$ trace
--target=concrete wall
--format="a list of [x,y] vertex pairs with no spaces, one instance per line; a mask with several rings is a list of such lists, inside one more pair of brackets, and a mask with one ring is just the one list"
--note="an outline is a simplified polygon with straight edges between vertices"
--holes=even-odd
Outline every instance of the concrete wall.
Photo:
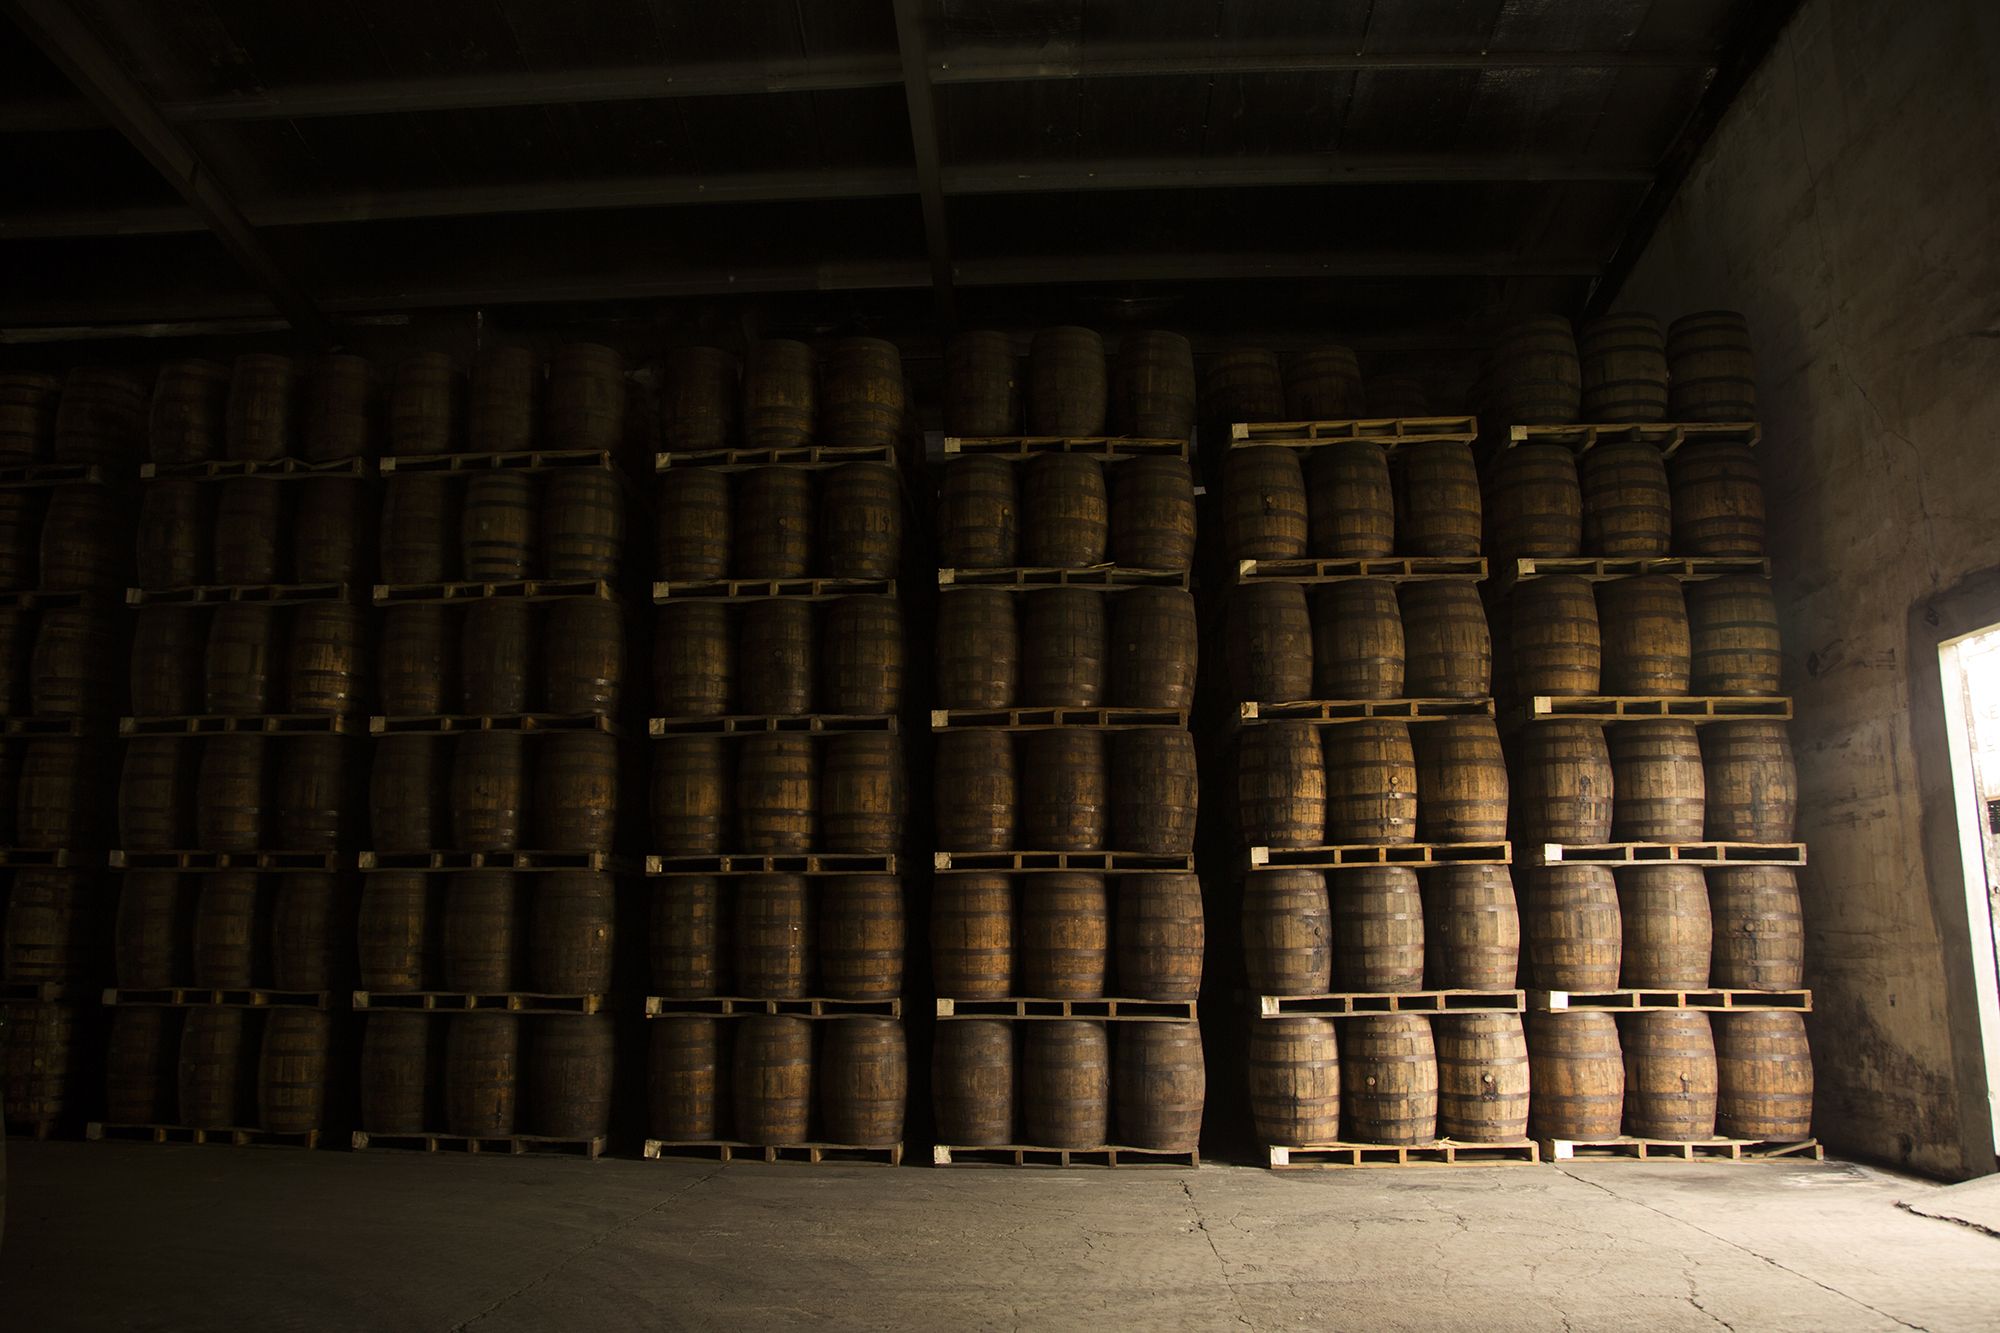
[[1933,601],[2000,563],[2000,9],[1985,0],[1808,0],[1719,127],[1616,304],[1665,317],[1717,306],[1748,315],[1760,360],[1770,538],[1783,614],[1810,866],[1804,873],[1820,1134],[1838,1148],[1953,1177],[1994,1170],[1959,882],[1947,857],[1926,846],[1924,779],[1929,779],[1932,822],[1944,821],[1931,717],[1911,715],[1936,697],[1934,648],[1920,633]]

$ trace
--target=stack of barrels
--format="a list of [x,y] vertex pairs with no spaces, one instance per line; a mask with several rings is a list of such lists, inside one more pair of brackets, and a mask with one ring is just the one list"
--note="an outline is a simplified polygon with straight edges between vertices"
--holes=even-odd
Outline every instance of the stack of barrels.
[[[1108,368],[1102,340],[1089,329],[1055,328],[1036,333],[1023,369],[1007,335],[980,331],[955,337],[947,350],[946,426],[959,454],[944,465],[937,510],[938,564],[949,571],[936,618],[934,701],[945,720],[935,735],[936,845],[942,853],[1107,853],[1104,870],[1051,869],[1035,857],[979,860],[1000,870],[940,870],[933,893],[932,964],[940,998],[1194,1001],[1200,988],[1203,939],[1201,884],[1191,871],[1199,786],[1188,712],[1194,699],[1197,646],[1195,602],[1187,587],[1195,553],[1195,499],[1187,446],[1194,420],[1194,371],[1188,341],[1168,332],[1126,334]],[[1202,1041],[1191,1010],[1176,1021],[956,1017],[939,1023],[932,1080],[940,1144],[1098,1150],[1108,1145],[1187,1154],[1198,1148],[1204,1099]],[[1104,586],[1070,586],[1069,573],[1110,565]],[[1146,444],[1098,439],[1108,422]],[[1052,438],[1018,445],[1025,399],[1027,435]]]
[[[1691,581],[1656,574],[1591,583],[1565,574],[1521,580],[1506,604],[1512,693],[1520,696],[1722,697],[1778,704],[1782,650],[1771,584],[1760,575],[1701,569],[1700,559],[1763,557],[1763,495],[1750,442],[1724,435],[1689,437],[1669,459],[1653,441],[1597,442],[1579,457],[1565,444],[1522,443],[1495,455],[1486,473],[1489,546],[1500,557],[1695,557]],[[1536,1134],[1545,1139],[1641,1138],[1795,1140],[1809,1134],[1812,1072],[1799,1013],[1749,1009],[1715,1017],[1677,1009],[1631,1013],[1545,1012],[1530,1016]],[[1522,895],[1526,980],[1537,989],[1595,993],[1619,988],[1793,990],[1802,985],[1803,931],[1795,869],[1780,865],[1610,867],[1566,863],[1529,870]],[[1515,739],[1513,836],[1523,844],[1790,842],[1795,834],[1797,777],[1783,720],[1604,721],[1532,720]],[[1665,334],[1651,316],[1621,313],[1592,322],[1571,342],[1565,321],[1539,321],[1510,335],[1487,375],[1488,400],[1517,415],[1488,424],[1755,422],[1755,374],[1742,317],[1707,311],[1677,320]]]
[[11,1130],[42,1135],[79,1114],[91,1098],[88,1074],[96,1059],[94,988],[104,984],[107,907],[102,869],[110,816],[104,796],[111,766],[110,737],[123,693],[117,665],[124,628],[117,597],[129,571],[130,484],[145,440],[145,382],[114,369],[78,368],[62,378],[30,372],[0,374],[0,720],[0,843],[6,851],[4,933],[0,937],[0,1107]]
[[[623,357],[600,345],[566,344],[542,359],[524,346],[484,348],[466,376],[448,356],[421,353],[397,366],[390,391],[376,602],[381,611],[377,716],[369,793],[372,852],[358,919],[361,986],[371,995],[361,1054],[361,1131],[373,1139],[543,1139],[596,1146],[610,1128],[615,1020],[601,1008],[612,983],[621,771],[620,726],[628,637],[621,581],[626,572],[628,395]],[[432,990],[450,993],[451,1016],[396,1011]]]
[[650,1153],[672,1157],[723,1141],[776,1149],[816,1143],[900,1157],[909,1069],[902,1016],[905,904],[899,868],[908,806],[903,749],[905,630],[896,581],[903,557],[904,499],[896,452],[904,426],[905,390],[898,348],[879,339],[845,338],[820,349],[777,338],[751,344],[743,361],[717,348],[681,348],[667,354],[662,397],[649,849],[662,861],[650,893]]
[[1282,355],[1270,348],[1253,344],[1232,344],[1210,353],[1201,366],[1200,397],[1203,435],[1216,443],[1204,452],[1215,471],[1224,462],[1233,424],[1250,423],[1428,417],[1434,408],[1423,379],[1413,374],[1362,374],[1353,349],[1335,344],[1315,344]]
[[[1491,644],[1474,574],[1437,578],[1427,558],[1461,561],[1481,553],[1480,494],[1467,438],[1383,446],[1367,442],[1232,448],[1225,463],[1222,501],[1226,551],[1231,561],[1410,557],[1411,579],[1336,578],[1311,584],[1256,576],[1230,589],[1231,698],[1241,704],[1426,700],[1413,721],[1354,718],[1355,709],[1324,709],[1325,722],[1244,716],[1236,748],[1238,839],[1249,848],[1494,844],[1477,860],[1417,869],[1357,864],[1333,870],[1250,868],[1242,877],[1242,927],[1248,988],[1261,996],[1403,993],[1427,989],[1508,990],[1514,983],[1519,933],[1512,881],[1504,858],[1509,784],[1491,702]],[[1250,1055],[1251,1110],[1263,1143],[1290,1147],[1321,1143],[1521,1142],[1527,1125],[1527,1057],[1518,1014],[1498,1011],[1460,1016],[1280,1017],[1254,1019]]]

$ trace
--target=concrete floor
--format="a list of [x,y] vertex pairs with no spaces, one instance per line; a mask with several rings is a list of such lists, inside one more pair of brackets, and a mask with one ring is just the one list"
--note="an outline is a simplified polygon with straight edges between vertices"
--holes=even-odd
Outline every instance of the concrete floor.
[[14,1141],[8,1144],[6,1235],[0,1251],[0,1326],[13,1333],[83,1330],[610,1330],[672,1328],[1345,1328],[1370,1330],[1685,1329],[1785,1330],[1968,1329],[2000,1326],[2000,1238],[1968,1225],[1916,1216],[1899,1201],[1950,1211],[1951,1190],[1848,1165],[1606,1164],[1284,1175],[1233,1167],[1137,1172],[819,1168],[494,1158]]

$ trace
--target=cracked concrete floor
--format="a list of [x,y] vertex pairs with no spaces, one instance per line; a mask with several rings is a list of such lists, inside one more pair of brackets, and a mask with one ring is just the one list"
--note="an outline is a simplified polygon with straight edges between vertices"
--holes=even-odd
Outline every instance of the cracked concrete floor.
[[2000,1326],[2000,1238],[1896,1207],[1943,1193],[1940,1187],[1850,1165],[1601,1164],[1283,1175],[1245,1168],[1128,1172],[816,1168],[330,1152],[9,1142],[6,1235],[0,1247],[0,1328],[54,1333],[76,1330],[473,1330],[821,1327],[956,1329],[1302,1327],[1370,1330],[1687,1329],[1783,1330],[1968,1329]]

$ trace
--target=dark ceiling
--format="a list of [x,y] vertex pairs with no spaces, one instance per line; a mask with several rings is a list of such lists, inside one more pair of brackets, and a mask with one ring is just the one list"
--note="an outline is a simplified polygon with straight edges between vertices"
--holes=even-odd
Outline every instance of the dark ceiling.
[[313,331],[366,312],[655,302],[665,297],[833,302],[862,323],[1074,318],[1347,330],[1360,345],[1452,344],[1526,308],[1580,308],[1645,231],[1686,157],[1792,6],[1769,0],[711,0],[356,0],[310,5],[257,0],[0,0],[27,39],[0,42],[0,328],[284,316]]

